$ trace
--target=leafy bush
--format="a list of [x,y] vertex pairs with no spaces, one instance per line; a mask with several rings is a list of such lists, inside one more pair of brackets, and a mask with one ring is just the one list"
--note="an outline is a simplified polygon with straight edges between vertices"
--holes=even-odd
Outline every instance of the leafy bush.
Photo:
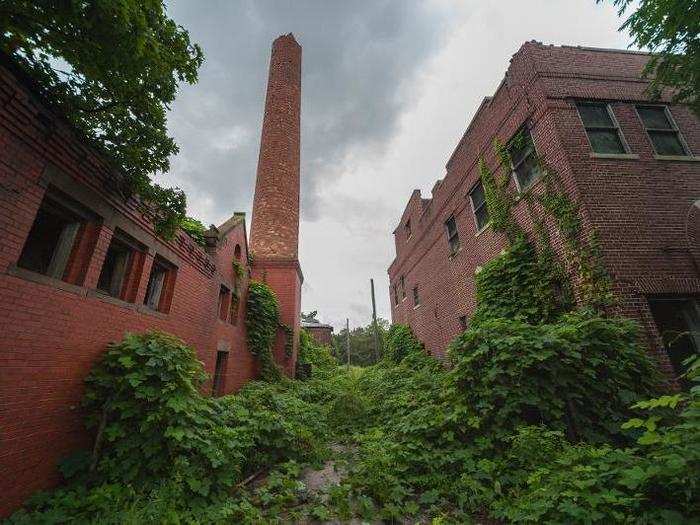
[[391,326],[387,335],[386,348],[386,357],[395,363],[399,363],[405,357],[423,351],[423,345],[417,340],[410,327],[406,325],[395,324]]
[[206,246],[205,238],[204,235],[207,229],[203,223],[197,219],[187,216],[180,223],[180,228],[184,231],[199,245],[203,247]]
[[552,321],[570,306],[570,298],[557,266],[551,258],[538,255],[532,245],[521,236],[507,249],[484,265],[475,275],[477,308],[471,320],[472,327],[485,320],[501,318],[518,319],[531,323],[543,323]]
[[556,324],[532,325],[519,320],[497,319],[485,321],[458,336],[449,346],[449,354],[454,364],[451,374],[454,400],[465,412],[473,414],[469,422],[496,441],[506,439],[519,425],[544,425],[551,429],[564,431],[572,441],[602,442],[620,435],[620,425],[632,414],[628,408],[632,403],[656,393],[656,371],[650,360],[639,346],[635,326],[631,321],[619,319],[605,319],[588,311],[564,315]]

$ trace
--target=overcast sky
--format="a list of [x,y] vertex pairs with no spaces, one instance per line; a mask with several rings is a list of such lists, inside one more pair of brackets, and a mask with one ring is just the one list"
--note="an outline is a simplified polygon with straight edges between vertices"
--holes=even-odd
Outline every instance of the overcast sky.
[[302,81],[302,128],[300,261],[305,278],[302,293],[302,310],[319,310],[319,318],[340,328],[348,316],[353,327],[371,321],[369,278],[375,278],[379,316],[390,318],[387,269],[394,256],[393,230],[414,187],[428,194],[435,180],[443,176],[445,163],[484,96],[492,95],[502,79],[511,57],[525,41],[533,39],[546,43],[625,48],[630,43],[627,35],[616,32],[621,22],[609,5],[597,5],[594,0],[504,0],[499,2],[444,0],[275,0],[170,0],[169,15],[190,31],[191,38],[203,46],[206,58],[197,85],[184,87],[170,113],[169,126],[180,147],[180,154],[173,159],[171,172],[160,179],[161,183],[181,187],[188,195],[188,212],[207,224],[220,224],[235,211],[245,211],[250,219],[271,42],[279,35],[292,32],[303,48]]

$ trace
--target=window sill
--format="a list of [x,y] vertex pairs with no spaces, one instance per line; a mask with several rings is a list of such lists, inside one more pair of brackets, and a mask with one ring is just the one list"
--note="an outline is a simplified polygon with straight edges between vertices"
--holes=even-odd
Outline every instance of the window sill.
[[448,258],[448,260],[453,260],[462,250],[461,246],[459,249],[454,252],[451,252]]
[[95,289],[96,290],[88,290],[87,295],[89,297],[95,298],[101,301],[121,307],[126,308],[133,310],[137,310],[137,305],[109,295],[99,290]]
[[148,314],[162,319],[166,319],[168,317],[166,313],[153,309],[145,305],[140,305],[136,307],[136,308],[139,313]]
[[664,155],[654,155],[655,160],[668,161],[691,162],[700,162],[700,157],[692,156],[686,156]]
[[480,236],[490,227],[490,222],[487,222],[486,225],[485,225],[475,233],[475,237],[479,237]]
[[87,296],[87,291],[84,287],[76,285],[42,274],[13,265],[7,268],[7,274],[13,276],[39,284],[47,285],[68,292],[81,296]]
[[621,160],[638,160],[639,156],[636,154],[625,154],[603,153],[598,153],[592,152],[589,154],[590,158],[600,159]]
[[413,308],[413,310],[416,310],[420,308],[421,306],[421,304],[417,304],[419,305],[415,305]]

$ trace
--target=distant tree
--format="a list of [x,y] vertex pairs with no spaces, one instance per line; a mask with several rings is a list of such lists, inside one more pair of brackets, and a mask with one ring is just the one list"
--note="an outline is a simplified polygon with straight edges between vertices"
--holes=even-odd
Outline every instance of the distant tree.
[[185,216],[186,196],[178,189],[166,189],[152,183],[150,174],[169,170],[169,157],[178,152],[178,147],[167,132],[166,113],[175,97],[179,82],[196,83],[198,70],[203,62],[203,52],[197,44],[191,43],[188,32],[168,17],[162,0],[64,0],[0,0],[0,49],[32,77],[46,96],[58,106],[67,119],[127,177],[123,190],[127,195],[135,193],[156,206],[158,231],[166,235],[172,234]]
[[[374,335],[372,322],[363,327],[357,327],[350,331],[350,342],[351,364],[358,366],[368,366],[375,363],[374,342]],[[344,327],[339,333],[333,335],[332,353],[341,364],[347,363],[346,339],[347,330]],[[388,321],[380,318],[377,321],[379,337],[379,358],[383,358],[385,345],[386,337],[390,324]]]
[[319,322],[316,318],[318,314],[317,310],[307,313],[301,312],[301,317],[303,321],[308,322]]
[[[695,113],[700,116],[700,0],[640,0],[638,9],[627,18],[620,29],[629,31],[636,46],[650,50],[654,55],[644,72],[652,78],[651,92],[657,98],[664,87],[670,87],[675,89],[674,101],[689,104]],[[633,4],[632,0],[610,0],[618,9],[618,15],[623,16],[629,7]],[[598,4],[606,0],[595,0]]]

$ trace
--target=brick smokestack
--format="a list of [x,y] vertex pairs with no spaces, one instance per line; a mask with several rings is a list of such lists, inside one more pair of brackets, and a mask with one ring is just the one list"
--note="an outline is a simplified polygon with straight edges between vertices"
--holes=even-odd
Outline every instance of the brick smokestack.
[[301,48],[291,33],[279,37],[273,42],[262,131],[251,227],[251,248],[254,256],[269,259],[296,260],[298,256],[300,163],[300,107],[301,85]]
[[273,42],[270,63],[251,225],[251,249],[253,256],[253,278],[268,284],[276,294],[279,305],[281,323],[291,329],[292,345],[288,347],[286,330],[279,329],[273,352],[275,361],[289,377],[294,375],[299,341],[301,286],[303,278],[298,259],[300,167],[301,47],[291,33],[279,37]]

